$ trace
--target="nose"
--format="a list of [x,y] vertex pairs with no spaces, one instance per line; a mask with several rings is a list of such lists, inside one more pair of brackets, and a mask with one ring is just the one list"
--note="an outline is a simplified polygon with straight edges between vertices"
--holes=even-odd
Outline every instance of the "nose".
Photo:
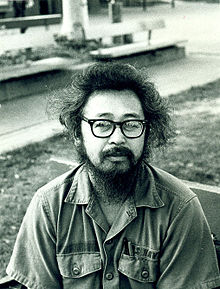
[[125,142],[125,137],[122,132],[119,126],[116,126],[116,127],[113,133],[109,138],[109,143],[118,144],[116,145],[120,144],[124,144]]

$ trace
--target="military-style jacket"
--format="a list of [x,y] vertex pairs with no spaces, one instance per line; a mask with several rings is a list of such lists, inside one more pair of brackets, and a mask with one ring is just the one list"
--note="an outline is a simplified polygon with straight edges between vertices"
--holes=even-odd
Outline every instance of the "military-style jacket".
[[59,177],[40,189],[35,195],[30,204],[21,226],[7,272],[12,277],[29,288],[38,289],[148,289],[206,289],[220,286],[220,277],[213,243],[210,230],[196,195],[178,180],[170,174],[144,163],[138,173],[136,186],[133,193],[133,197],[129,197],[123,204],[112,226],[110,227],[99,205],[91,191],[91,186],[86,167],[82,165]]

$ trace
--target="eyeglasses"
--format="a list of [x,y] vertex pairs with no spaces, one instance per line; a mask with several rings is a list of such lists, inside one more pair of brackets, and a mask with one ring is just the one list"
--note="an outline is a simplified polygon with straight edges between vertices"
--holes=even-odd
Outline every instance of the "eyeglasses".
[[143,133],[145,129],[147,122],[148,121],[142,120],[128,120],[121,122],[116,122],[111,120],[103,119],[87,119],[87,118],[83,116],[82,119],[88,123],[89,123],[92,132],[95,137],[102,138],[106,138],[111,136],[114,132],[116,128],[116,126],[119,126],[123,135],[128,138],[136,138],[140,137]]

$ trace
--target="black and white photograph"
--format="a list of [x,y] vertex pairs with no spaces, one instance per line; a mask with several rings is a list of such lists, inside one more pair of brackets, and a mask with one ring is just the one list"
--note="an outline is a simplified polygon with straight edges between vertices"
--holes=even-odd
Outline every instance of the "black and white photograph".
[[220,0],[0,0],[0,289],[220,289],[220,17]]

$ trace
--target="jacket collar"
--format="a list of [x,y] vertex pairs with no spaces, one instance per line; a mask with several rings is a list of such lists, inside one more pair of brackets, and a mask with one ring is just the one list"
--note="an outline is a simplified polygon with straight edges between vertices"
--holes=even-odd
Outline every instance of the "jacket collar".
[[141,207],[143,206],[153,208],[159,208],[164,206],[164,202],[161,199],[158,193],[158,192],[153,174],[150,168],[144,161],[139,170],[137,178],[137,183],[135,189],[135,199],[136,207]]
[[[165,206],[159,195],[157,191],[154,178],[150,168],[147,164],[143,163],[140,168],[138,172],[137,178],[137,182],[134,191],[134,196],[136,207],[141,207],[143,206],[153,208],[159,208]],[[92,192],[91,184],[87,170],[84,164],[79,166],[76,170],[75,176],[74,176],[71,187],[64,202],[80,205],[88,204],[91,197],[91,190]]]
[[65,200],[65,202],[79,205],[88,204],[89,201],[91,197],[91,185],[88,174],[84,165],[80,165],[77,169],[76,167],[76,172],[73,179],[71,187],[69,191]]

